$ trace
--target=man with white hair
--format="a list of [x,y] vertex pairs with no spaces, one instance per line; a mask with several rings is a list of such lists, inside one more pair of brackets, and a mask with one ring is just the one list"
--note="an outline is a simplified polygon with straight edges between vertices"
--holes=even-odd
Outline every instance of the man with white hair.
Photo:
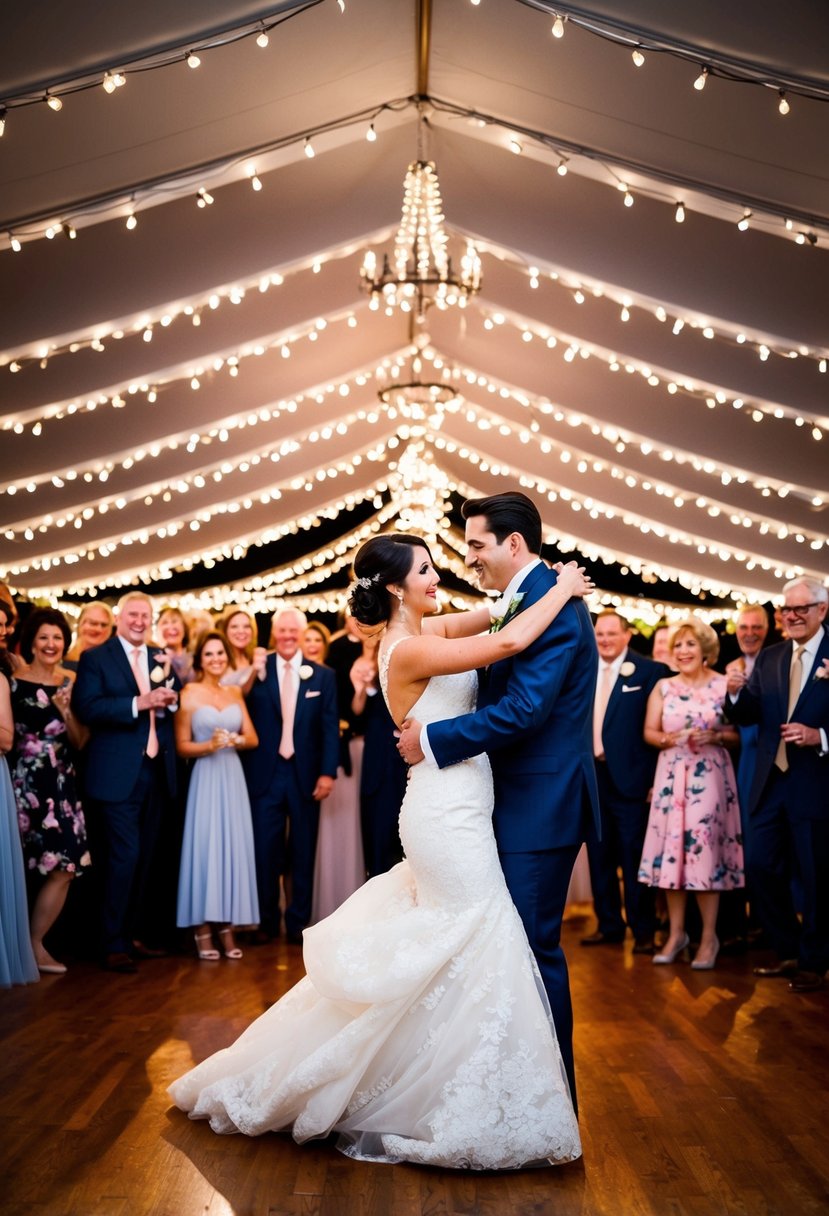
[[85,786],[101,824],[104,846],[103,966],[110,972],[134,973],[136,957],[152,957],[159,952],[146,943],[154,919],[150,914],[148,880],[163,810],[171,805],[176,791],[176,762],[172,711],[176,708],[180,684],[165,652],[146,645],[153,618],[153,603],[143,592],[133,591],[122,597],[116,612],[116,634],[106,642],[81,653],[72,704],[79,718],[90,728]]
[[[734,665],[729,666],[725,714],[738,725],[758,723],[758,740],[756,764],[746,812],[750,820],[746,866],[754,908],[777,953],[777,963],[754,970],[760,976],[788,976],[794,993],[820,989],[829,966],[829,667],[829,636],[825,629],[829,592],[819,581],[804,576],[786,583],[781,614],[789,639],[759,652],[750,679]],[[799,876],[803,897],[802,924],[797,918],[791,894],[793,871]]]
[[[285,913],[287,941],[300,944],[302,931],[311,919],[314,867],[321,801],[332,792],[337,771],[339,746],[339,725],[335,674],[328,667],[305,661],[298,646],[307,623],[304,614],[292,607],[282,607],[272,617],[271,641],[276,650],[267,656],[262,677],[254,681],[246,702],[259,739],[259,746],[242,755],[250,794],[261,923],[258,941],[266,941],[280,934],[279,877],[291,871],[291,898]],[[288,829],[290,834],[290,866],[288,862]]]

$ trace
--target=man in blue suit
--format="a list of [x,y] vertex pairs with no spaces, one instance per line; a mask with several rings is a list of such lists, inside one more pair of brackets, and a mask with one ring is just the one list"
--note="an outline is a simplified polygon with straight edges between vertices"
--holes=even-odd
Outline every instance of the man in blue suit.
[[[279,879],[291,870],[291,898],[285,913],[287,941],[298,944],[311,916],[314,866],[319,824],[320,802],[331,793],[337,773],[339,746],[339,723],[335,672],[326,667],[305,661],[298,645],[306,624],[303,614],[292,608],[282,608],[273,617],[271,637],[277,651],[266,656],[264,679],[255,679],[246,702],[259,739],[258,746],[242,755],[250,795],[261,924],[259,942],[278,936],[280,926]],[[287,831],[290,823],[290,866],[287,859]]]
[[176,761],[172,711],[176,708],[180,684],[164,652],[147,646],[145,640],[152,623],[152,602],[142,592],[124,595],[118,607],[116,634],[110,640],[81,654],[72,705],[80,719],[90,728],[85,785],[102,832],[104,851],[103,947],[105,970],[124,973],[135,972],[134,956],[150,956],[156,953],[144,940],[149,922],[147,882],[163,810],[171,805],[176,793]]
[[594,710],[594,752],[601,813],[601,837],[588,824],[587,843],[594,907],[598,923],[597,931],[582,940],[583,947],[624,941],[626,929],[617,870],[622,869],[626,921],[634,936],[634,953],[653,953],[655,918],[654,890],[637,881],[648,818],[648,795],[652,786],[658,752],[644,741],[643,730],[649,695],[660,679],[671,675],[670,667],[641,656],[629,648],[632,632],[627,621],[612,609],[599,613],[594,626],[600,661]]
[[[773,966],[754,968],[760,976],[791,976],[790,988],[797,993],[821,988],[829,965],[829,692],[829,635],[824,628],[829,592],[819,581],[804,577],[785,584],[781,616],[790,640],[760,651],[749,681],[741,671],[729,668],[725,714],[737,724],[758,724],[757,756],[747,810],[750,823],[746,861],[752,904],[779,958]],[[793,871],[799,875],[803,899],[802,924],[795,913],[791,889]]]
[[[598,801],[592,751],[592,713],[598,654],[589,614],[581,599],[572,599],[542,635],[523,652],[480,673],[477,712],[430,725],[424,732],[414,721],[401,734],[400,751],[411,764],[425,756],[442,768],[487,751],[493,770],[495,800],[493,824],[507,886],[523,922],[548,995],[574,1104],[576,1100],[572,1047],[572,1013],[567,965],[560,943],[561,925],[570,876],[590,818],[599,826]],[[543,596],[558,576],[539,559],[543,532],[539,512],[527,495],[515,492],[465,502],[462,512],[466,521],[467,567],[475,571],[483,588],[502,591],[505,610],[500,623]]]

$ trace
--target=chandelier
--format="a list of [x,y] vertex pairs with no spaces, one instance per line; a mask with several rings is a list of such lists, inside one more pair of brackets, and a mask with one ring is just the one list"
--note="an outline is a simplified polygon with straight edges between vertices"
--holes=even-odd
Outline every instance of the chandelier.
[[468,241],[456,267],[449,253],[437,172],[433,162],[419,159],[409,165],[405,179],[402,216],[391,257],[386,252],[382,256],[382,268],[374,251],[367,251],[361,270],[361,286],[370,296],[370,309],[377,310],[382,303],[389,314],[396,308],[422,319],[429,305],[444,309],[452,306],[465,307],[467,301],[481,289],[481,260],[472,241]]
[[397,506],[397,518],[394,524],[399,530],[423,536],[442,552],[440,539],[451,524],[446,514],[452,485],[446,473],[435,464],[431,450],[422,442],[409,443],[398,460],[396,468],[388,480],[389,489]]
[[409,432],[413,435],[424,435],[428,429],[439,432],[443,423],[444,409],[457,408],[459,397],[457,390],[448,381],[422,380],[423,364],[423,349],[427,341],[426,335],[419,335],[411,358],[408,378],[378,388],[378,398],[384,405],[396,408],[412,425]]

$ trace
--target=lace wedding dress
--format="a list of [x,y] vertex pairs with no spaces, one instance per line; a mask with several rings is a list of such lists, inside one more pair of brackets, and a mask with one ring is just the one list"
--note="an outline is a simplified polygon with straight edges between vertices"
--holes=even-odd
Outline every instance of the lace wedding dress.
[[[232,1046],[215,1054],[174,1083],[169,1091],[175,1103],[193,1118],[206,1118],[215,1132],[255,1134],[289,1128],[297,1142],[338,1132],[338,1147],[352,1158],[386,1162],[408,1161],[455,1168],[502,1169],[567,1162],[581,1155],[579,1135],[547,1000],[523,927],[505,886],[491,826],[493,793],[489,760],[481,756],[441,771],[421,763],[413,769],[399,819],[406,860],[359,888],[333,915],[304,932],[305,978],[250,1026]],[[423,723],[467,713],[476,705],[476,674],[433,677],[411,713]],[[386,693],[388,666],[395,643],[381,659],[381,685]]]

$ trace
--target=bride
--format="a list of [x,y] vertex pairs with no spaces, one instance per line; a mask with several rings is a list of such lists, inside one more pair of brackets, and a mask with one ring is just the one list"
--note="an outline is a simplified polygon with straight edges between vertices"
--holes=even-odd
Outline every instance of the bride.
[[[289,1128],[297,1142],[337,1132],[339,1149],[354,1159],[478,1169],[504,1169],[564,1162],[581,1156],[580,1139],[549,1006],[534,959],[501,872],[491,824],[493,791],[489,762],[483,754],[441,771],[421,764],[412,769],[399,819],[406,860],[364,885],[327,919],[304,931],[305,977],[230,1046],[207,1059],[169,1086],[173,1101],[193,1118],[206,1118],[215,1132],[254,1134]],[[397,533],[371,538],[357,554],[350,610],[362,626],[386,626],[379,656],[381,688],[397,724],[413,714],[424,724],[474,710],[478,669],[523,650],[542,633],[572,595],[585,595],[592,584],[574,564],[562,567],[556,586],[491,634],[489,607],[435,619],[439,578],[424,540]]]

